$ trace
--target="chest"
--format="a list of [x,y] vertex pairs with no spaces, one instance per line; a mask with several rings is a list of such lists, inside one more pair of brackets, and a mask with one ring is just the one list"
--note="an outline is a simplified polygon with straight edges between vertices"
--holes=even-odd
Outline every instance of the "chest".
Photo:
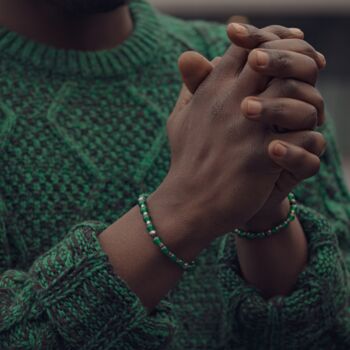
[[[165,127],[166,121],[176,100],[178,87],[176,82],[167,88],[155,90],[146,84],[141,90],[134,85],[124,84],[99,84],[83,87],[71,82],[66,82],[54,87],[50,86],[39,94],[33,93],[29,102],[8,99],[1,109],[0,130],[2,134],[2,151],[0,155],[0,164],[2,171],[0,178],[1,198],[6,207],[5,219],[6,231],[13,252],[27,262],[59,241],[74,224],[87,220],[95,220],[111,223],[136,203],[137,195],[142,191],[153,191],[166,174],[169,164],[169,152]],[[19,240],[24,248],[19,252]]]

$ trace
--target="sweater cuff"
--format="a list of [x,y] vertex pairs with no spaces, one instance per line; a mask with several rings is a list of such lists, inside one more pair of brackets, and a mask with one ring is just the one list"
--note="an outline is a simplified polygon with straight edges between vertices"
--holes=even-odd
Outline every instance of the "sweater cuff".
[[29,272],[37,282],[38,296],[41,305],[61,337],[65,347],[73,348],[96,349],[114,348],[123,349],[152,349],[160,347],[166,343],[171,333],[170,305],[164,301],[159,304],[150,317],[137,296],[130,290],[125,282],[114,273],[107,256],[102,249],[96,236],[108,226],[100,223],[89,222],[80,224],[72,228],[67,237],[47,253],[36,260]]
[[306,268],[300,275],[293,291],[290,295],[284,297],[280,296],[265,300],[256,288],[248,285],[241,277],[233,235],[227,235],[225,246],[219,257],[219,276],[222,292],[228,303],[223,309],[228,310],[225,316],[232,326],[229,337],[234,337],[233,333],[239,338],[233,339],[233,344],[249,344],[249,348],[290,349],[311,349],[313,344],[335,325],[337,315],[346,304],[348,286],[346,270],[338,244],[336,235],[330,230],[330,226],[322,216],[312,210],[300,205],[298,216],[308,241],[309,260]]

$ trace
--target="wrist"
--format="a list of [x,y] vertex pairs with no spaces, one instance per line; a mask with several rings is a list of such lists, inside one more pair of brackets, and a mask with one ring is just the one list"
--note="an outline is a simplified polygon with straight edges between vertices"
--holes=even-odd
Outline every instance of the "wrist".
[[211,239],[206,237],[206,235],[201,235],[201,229],[198,225],[197,215],[195,209],[190,203],[183,200],[176,191],[161,187],[148,197],[148,206],[153,219],[154,224],[160,237],[177,253],[187,260],[191,260],[210,244]]
[[264,231],[268,230],[276,226],[286,219],[288,215],[290,208],[290,203],[287,197],[282,202],[276,203],[272,205],[266,205],[245,224],[242,228],[247,231],[255,232]]

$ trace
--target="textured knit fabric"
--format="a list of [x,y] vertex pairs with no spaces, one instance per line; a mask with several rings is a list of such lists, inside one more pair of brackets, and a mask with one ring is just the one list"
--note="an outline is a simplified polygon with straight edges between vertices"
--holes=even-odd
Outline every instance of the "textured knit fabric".
[[308,240],[309,248],[308,266],[300,275],[294,290],[289,296],[265,300],[258,291],[241,279],[233,235],[229,233],[213,242],[198,258],[196,268],[185,273],[178,285],[163,299],[152,314],[148,315],[138,298],[112,269],[98,242],[98,234],[134,205],[140,192],[152,192],[166,175],[169,164],[169,150],[164,125],[176,101],[181,83],[177,67],[178,56],[186,50],[195,49],[210,58],[223,54],[228,44],[224,26],[200,21],[187,22],[158,14],[143,0],[136,0],[130,4],[135,26],[134,34],[120,46],[112,50],[96,52],[82,52],[58,50],[33,42],[3,28],[0,35],[0,349],[108,349],[127,350],[262,349],[350,349],[350,320],[348,270],[350,263],[349,195],[342,179],[341,168],[330,124],[322,129],[328,140],[328,150],[322,158],[320,174],[300,185],[295,192],[302,209],[299,216]]

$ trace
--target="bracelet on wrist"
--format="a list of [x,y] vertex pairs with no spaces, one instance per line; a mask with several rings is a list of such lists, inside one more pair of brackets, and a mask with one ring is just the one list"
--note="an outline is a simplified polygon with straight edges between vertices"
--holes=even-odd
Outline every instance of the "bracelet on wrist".
[[293,193],[288,194],[288,198],[290,205],[290,209],[288,215],[288,217],[281,223],[270,229],[266,231],[256,232],[248,232],[241,229],[235,229],[234,232],[236,235],[242,238],[250,240],[267,238],[279,232],[285,228],[289,226],[290,223],[296,219],[297,207],[297,205],[295,197]]
[[192,269],[195,265],[195,261],[187,262],[180,258],[167,247],[159,236],[153,223],[149,210],[147,203],[148,194],[141,194],[138,199],[138,203],[140,210],[140,212],[146,225],[148,235],[150,236],[154,244],[159,247],[161,252],[180,267],[184,270]]

